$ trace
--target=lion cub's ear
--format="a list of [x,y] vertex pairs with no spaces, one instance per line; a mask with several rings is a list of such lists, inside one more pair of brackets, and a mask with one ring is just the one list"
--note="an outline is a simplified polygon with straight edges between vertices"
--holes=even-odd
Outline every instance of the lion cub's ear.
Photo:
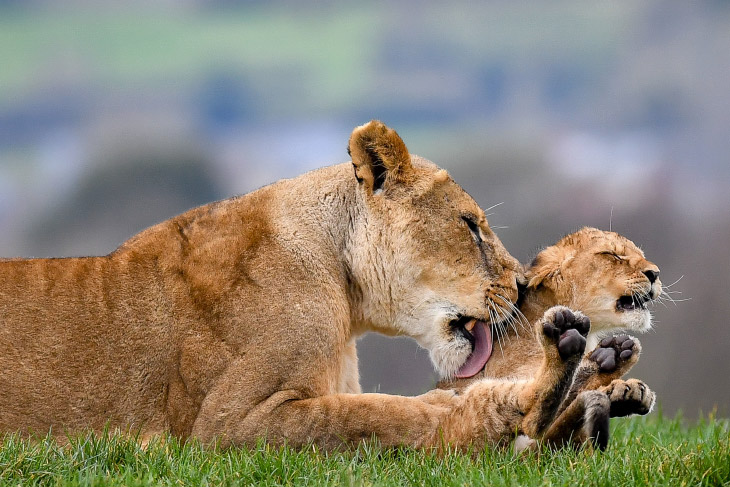
[[528,288],[534,289],[541,285],[551,288],[557,287],[557,283],[562,277],[562,269],[573,257],[573,253],[561,246],[554,245],[546,248],[538,254],[526,272],[526,276],[528,281]]
[[348,152],[352,158],[356,178],[360,183],[365,184],[374,193],[391,185],[407,181],[412,169],[410,155],[405,144],[396,132],[376,119],[366,124],[355,128],[349,140]]

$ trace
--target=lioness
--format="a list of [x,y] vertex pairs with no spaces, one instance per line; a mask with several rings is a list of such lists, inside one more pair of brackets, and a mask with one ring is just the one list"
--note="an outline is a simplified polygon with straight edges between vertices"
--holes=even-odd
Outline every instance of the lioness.
[[[520,296],[519,307],[524,319],[493,330],[498,340],[498,349],[489,357],[483,370],[469,378],[442,381],[441,388],[462,388],[481,378],[513,378],[526,379],[536,374],[543,360],[543,350],[530,327],[523,326],[538,320],[548,308],[558,305],[580,310],[591,319],[591,328],[588,337],[588,349],[595,348],[583,358],[567,396],[557,412],[564,414],[542,429],[546,442],[562,444],[569,440],[579,443],[591,438],[604,448],[608,437],[596,418],[649,413],[654,403],[655,395],[644,383],[635,379],[623,380],[619,379],[637,362],[641,348],[638,339],[625,335],[611,336],[617,332],[643,333],[651,328],[652,316],[646,305],[660,296],[662,290],[658,267],[646,259],[644,253],[630,240],[616,233],[586,227],[563,238],[554,245],[543,249],[526,270],[527,286]],[[607,411],[605,402],[596,402],[594,393],[582,391],[595,391],[608,395],[610,402]]]
[[59,259],[11,259],[0,263],[0,430],[45,433],[112,427],[137,429],[143,437],[167,431],[184,438],[192,435],[206,441],[249,446],[261,438],[297,446],[313,442],[328,448],[376,436],[383,445],[441,446],[502,441],[518,430],[532,431],[532,418],[554,414],[555,400],[549,400],[556,384],[569,381],[583,353],[588,322],[579,314],[555,310],[537,322],[545,357],[541,371],[528,381],[478,383],[463,394],[434,404],[419,398],[360,393],[355,338],[367,331],[410,336],[426,349],[441,376],[448,377],[480,368],[482,343],[463,331],[467,323],[483,332],[511,314],[522,269],[490,229],[483,211],[446,173],[427,160],[409,154],[399,135],[376,120],[354,130],[348,144],[353,162],[320,169],[291,180],[283,180],[248,194],[197,208],[143,231],[107,256]]

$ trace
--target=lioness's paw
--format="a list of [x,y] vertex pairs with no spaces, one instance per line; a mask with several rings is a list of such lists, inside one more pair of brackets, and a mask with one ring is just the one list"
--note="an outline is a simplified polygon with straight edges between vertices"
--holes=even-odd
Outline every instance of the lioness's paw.
[[563,359],[583,353],[586,345],[586,337],[590,329],[590,321],[588,317],[579,312],[575,312],[565,307],[557,306],[548,310],[543,317],[542,327],[542,331],[549,343],[556,344],[561,358]]
[[531,451],[539,452],[539,445],[536,440],[531,438],[526,435],[518,435],[513,444],[514,452],[517,453],[523,453]]
[[605,391],[609,398],[611,404],[610,409],[610,413],[611,417],[621,417],[635,414],[644,415],[651,411],[655,402],[655,394],[642,381],[635,379],[624,380],[618,379],[613,381],[609,385],[605,387]]
[[627,335],[621,335],[605,338],[603,339],[596,348],[590,353],[589,358],[597,364],[600,373],[610,373],[618,371],[622,374],[626,372],[638,361],[638,357],[641,350],[640,344],[638,340]]
[[458,395],[457,391],[450,389],[435,389],[415,397],[423,402],[433,405],[444,405],[451,404],[456,396]]

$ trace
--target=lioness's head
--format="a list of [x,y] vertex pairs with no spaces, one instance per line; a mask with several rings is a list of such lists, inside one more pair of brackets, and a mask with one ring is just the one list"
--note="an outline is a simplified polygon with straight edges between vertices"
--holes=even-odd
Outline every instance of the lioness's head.
[[427,349],[438,372],[444,377],[473,375],[482,369],[491,353],[492,345],[490,326],[495,326],[512,317],[517,296],[517,280],[522,278],[520,265],[506,250],[489,227],[483,210],[446,172],[427,160],[411,155],[396,132],[375,120],[354,130],[348,144],[357,184],[356,192],[360,214],[353,219],[352,240],[349,246],[351,270],[359,296],[359,319],[364,329],[373,329],[387,334],[411,336]]
[[608,232],[586,227],[575,233],[569,235],[539,253],[526,273],[528,280],[528,289],[536,290],[540,288],[551,293],[554,302],[582,311],[591,319],[591,335],[599,336],[603,332],[621,329],[636,332],[644,332],[651,328],[652,316],[646,304],[660,296],[662,290],[658,267],[646,259],[643,252],[630,240],[614,232]]

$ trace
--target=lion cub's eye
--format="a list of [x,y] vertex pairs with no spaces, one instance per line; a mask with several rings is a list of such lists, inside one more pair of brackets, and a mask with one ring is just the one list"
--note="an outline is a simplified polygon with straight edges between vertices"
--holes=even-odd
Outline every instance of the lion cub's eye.
[[598,252],[599,255],[604,255],[612,257],[617,261],[621,261],[626,260],[621,256],[612,251],[601,251],[603,252]]
[[473,236],[478,245],[481,245],[482,239],[481,232],[478,225],[475,221],[473,217],[467,216],[462,216],[462,218],[467,225]]

